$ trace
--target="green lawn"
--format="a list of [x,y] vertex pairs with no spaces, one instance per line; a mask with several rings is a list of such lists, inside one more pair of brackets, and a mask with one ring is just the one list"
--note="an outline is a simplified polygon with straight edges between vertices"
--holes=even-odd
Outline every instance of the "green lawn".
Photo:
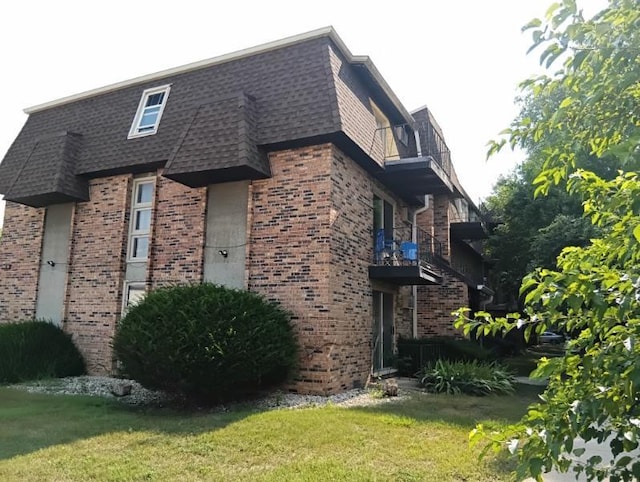
[[145,410],[128,408],[102,398],[32,394],[0,387],[0,481],[72,480],[199,480],[306,481],[342,480],[467,481],[508,480],[510,464],[502,459],[488,459],[480,463],[467,444],[468,431],[479,421],[494,426],[519,418],[527,404],[535,398],[535,390],[527,386],[514,396],[484,398],[414,394],[409,400],[365,408],[342,408],[333,406],[294,410],[206,412],[186,413],[165,409]]

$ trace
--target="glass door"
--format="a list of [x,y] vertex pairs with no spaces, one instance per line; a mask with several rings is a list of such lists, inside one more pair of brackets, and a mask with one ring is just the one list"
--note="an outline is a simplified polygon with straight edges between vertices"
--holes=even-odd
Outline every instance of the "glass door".
[[373,291],[373,371],[376,372],[386,369],[391,368],[393,360],[393,312],[394,294],[377,291]]

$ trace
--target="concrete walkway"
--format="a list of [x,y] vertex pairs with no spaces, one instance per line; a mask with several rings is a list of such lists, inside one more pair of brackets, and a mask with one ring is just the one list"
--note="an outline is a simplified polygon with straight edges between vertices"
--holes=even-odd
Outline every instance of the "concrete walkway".
[[536,378],[532,378],[524,376],[516,376],[514,378],[517,384],[518,383],[528,385],[541,386],[545,386],[548,384],[548,380],[546,378],[544,379]]
[[[585,452],[580,458],[583,460],[587,460],[590,456],[599,455],[606,464],[611,458],[611,454],[609,444],[606,440],[603,444],[599,444],[595,441],[586,442],[579,438],[574,441],[574,448],[586,448]],[[587,481],[587,477],[583,474],[580,474],[579,478],[576,479],[575,473],[571,471],[566,473],[560,473],[555,470],[543,475],[544,482],[562,482],[583,481]],[[534,482],[534,479],[530,478],[525,480],[525,482]],[[640,452],[638,452],[636,456],[640,457]],[[605,481],[609,480],[607,477]]]
[[[610,446],[608,440],[600,444],[593,440],[586,442],[583,439],[579,438],[574,441],[574,449],[581,448],[585,448],[585,453],[579,458],[586,461],[587,459],[595,455],[602,457],[603,462],[608,463],[611,458]],[[571,471],[564,473],[560,473],[555,470],[542,475],[545,482],[560,482],[587,481],[587,477],[582,473],[577,479],[575,473]],[[526,377],[515,377],[517,383],[530,385],[545,386],[548,380],[542,379],[534,379]],[[640,448],[629,455],[635,456],[638,459],[640,459]],[[528,478],[523,482],[534,482],[534,478]],[[605,481],[609,481],[608,477]]]

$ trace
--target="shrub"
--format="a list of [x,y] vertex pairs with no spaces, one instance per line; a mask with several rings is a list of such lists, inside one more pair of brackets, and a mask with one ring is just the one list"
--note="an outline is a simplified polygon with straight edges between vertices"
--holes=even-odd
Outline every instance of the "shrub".
[[205,283],[161,288],[151,292],[138,304],[132,307],[119,324],[113,343],[115,353],[121,362],[124,372],[145,386],[200,399],[215,400],[240,397],[252,392],[270,387],[283,382],[291,372],[296,362],[296,343],[287,312],[257,294]]
[[474,360],[487,361],[495,359],[495,353],[491,350],[484,348],[473,340],[441,336],[413,338],[400,338],[398,342],[398,359],[402,361],[402,365],[398,367],[404,373],[414,376],[426,365],[440,359],[452,361],[470,361]]
[[437,360],[435,364],[426,366],[422,371],[421,383],[429,392],[454,394],[463,393],[473,395],[504,394],[512,393],[514,389],[513,385],[514,379],[509,370],[494,362],[488,363],[473,361],[464,362],[460,361],[454,362],[442,360]]
[[85,373],[84,360],[68,334],[58,327],[49,322],[36,320],[14,323],[0,324],[0,383],[12,383],[29,380],[37,379],[80,375]]

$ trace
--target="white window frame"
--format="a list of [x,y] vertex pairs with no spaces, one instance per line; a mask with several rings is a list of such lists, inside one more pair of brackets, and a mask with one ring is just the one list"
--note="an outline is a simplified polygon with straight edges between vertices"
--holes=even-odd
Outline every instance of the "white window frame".
[[[155,134],[158,130],[162,115],[168,100],[171,84],[160,86],[144,90],[141,97],[138,107],[129,132],[128,139],[147,136]],[[155,123],[151,129],[140,131],[140,124],[143,118],[146,108],[147,110],[146,104],[149,97],[160,93],[164,93],[164,97],[159,109]]]
[[[145,229],[136,229],[135,226],[138,212],[148,210],[152,217],[153,200],[155,192],[155,177],[146,177],[144,178],[138,178],[133,180],[131,208],[130,210],[128,251],[127,261],[136,262],[140,262],[147,261],[150,247],[151,218],[149,228]],[[150,202],[137,202],[139,186],[149,183],[153,189],[152,198]],[[135,239],[146,238],[148,242],[147,256],[139,257],[134,257],[134,245]]]
[[131,289],[140,290],[144,291],[144,295],[146,296],[146,286],[144,282],[126,282],[124,288],[122,303],[122,317],[126,314],[131,304],[129,303],[130,299],[130,293]]

